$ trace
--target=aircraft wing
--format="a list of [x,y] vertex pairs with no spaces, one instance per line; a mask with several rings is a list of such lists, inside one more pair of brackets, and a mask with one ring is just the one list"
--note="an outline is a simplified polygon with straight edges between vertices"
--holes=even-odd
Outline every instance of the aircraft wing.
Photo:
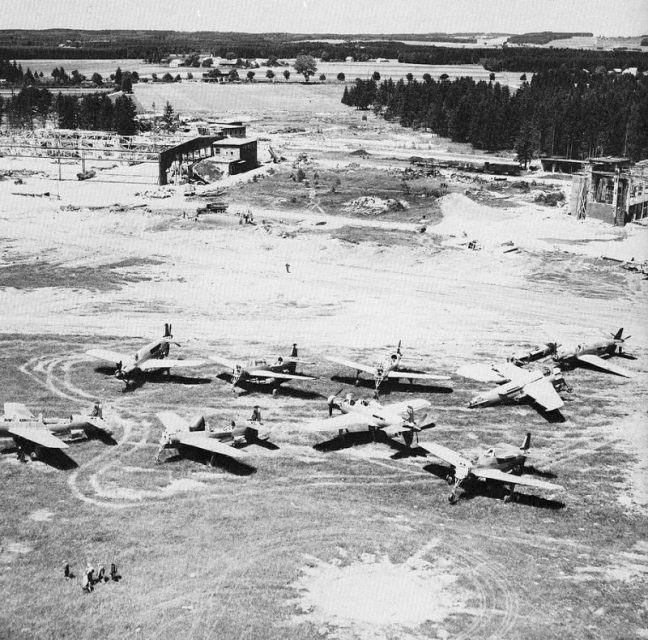
[[11,426],[8,431],[12,435],[31,442],[43,447],[53,449],[64,449],[69,448],[67,444],[55,436],[45,428],[31,427],[24,425]]
[[343,358],[325,356],[325,360],[326,359],[332,362],[346,366],[356,370],[361,371],[372,374],[375,372],[375,368],[367,365],[362,364]]
[[511,381],[523,384],[530,379],[536,377],[535,375],[528,371],[509,362],[492,365],[493,370],[508,381]]
[[526,384],[523,389],[525,394],[533,399],[547,411],[552,411],[561,408],[564,404],[562,399],[548,379],[544,378]]
[[252,377],[265,378],[288,379],[315,380],[316,378],[308,376],[296,374],[292,374],[280,372],[274,372],[270,370],[256,369],[247,372],[248,376]]
[[592,354],[585,354],[577,356],[577,359],[599,369],[621,376],[630,378],[634,375],[622,368],[610,363],[609,361]]
[[458,453],[444,446],[434,443],[426,443],[426,449],[433,455],[450,464],[456,468],[462,466],[470,468],[472,464],[470,460],[462,456]]
[[397,436],[407,431],[411,431],[411,427],[404,421],[398,425],[391,425],[387,427],[379,429],[389,437]]
[[174,433],[180,431],[188,431],[188,422],[173,411],[164,411],[156,414],[159,419],[162,423],[167,431]]
[[35,420],[34,416],[28,408],[24,404],[20,403],[6,402],[4,405],[4,413],[6,418],[17,421],[24,420]]
[[180,444],[197,448],[206,451],[230,457],[237,460],[245,458],[248,454],[244,451],[223,443],[215,438],[211,438],[204,432],[185,432],[180,434],[176,434],[177,440]]
[[473,467],[472,472],[476,477],[503,482],[509,484],[528,486],[550,491],[565,490],[562,486],[526,476],[519,476],[504,472],[500,470],[487,468],[482,469]]
[[397,412],[404,411],[410,405],[415,411],[423,409],[431,408],[431,403],[427,400],[420,398],[412,398],[412,399],[386,405],[384,405],[384,409],[386,409],[392,412]]
[[162,359],[152,359],[144,361],[139,367],[140,370],[147,371],[180,367],[197,367],[202,366],[208,363],[206,360],[190,359],[178,359],[164,358]]
[[370,419],[367,415],[352,412],[321,420],[312,421],[301,426],[301,429],[308,432],[336,432],[342,429],[346,429],[351,427],[368,426]]
[[208,357],[222,366],[223,366],[233,371],[236,367],[236,362],[223,358],[219,356],[212,355]]
[[119,353],[108,350],[102,349],[93,349],[86,351],[86,354],[96,359],[102,360],[111,363],[116,366],[121,362],[129,361],[129,357]]
[[396,378],[402,378],[422,380],[449,380],[451,376],[431,374],[413,372],[409,372],[401,370],[396,370],[388,372],[387,377],[395,379]]

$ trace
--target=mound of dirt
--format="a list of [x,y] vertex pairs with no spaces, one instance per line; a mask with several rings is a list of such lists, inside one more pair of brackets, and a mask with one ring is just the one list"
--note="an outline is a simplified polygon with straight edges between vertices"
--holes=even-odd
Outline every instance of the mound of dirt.
[[346,211],[361,214],[371,214],[376,215],[393,211],[402,211],[407,208],[406,203],[395,199],[384,199],[374,196],[362,196],[344,204],[343,209]]

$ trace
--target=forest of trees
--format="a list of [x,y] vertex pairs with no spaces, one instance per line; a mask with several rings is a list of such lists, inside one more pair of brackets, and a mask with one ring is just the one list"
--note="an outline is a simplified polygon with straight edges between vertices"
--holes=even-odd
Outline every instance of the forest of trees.
[[[380,57],[397,59],[401,62],[423,64],[488,64],[489,70],[500,70],[533,72],[555,68],[565,63],[571,68],[586,68],[590,70],[602,65],[608,69],[635,66],[643,70],[648,69],[648,54],[638,51],[597,51],[516,46],[495,49],[472,46],[474,38],[439,34],[397,34],[377,36],[361,35],[320,34],[316,36],[305,34],[271,33],[259,34],[245,33],[150,31],[101,31],[63,30],[29,31],[0,30],[0,58],[17,59],[104,59],[137,58],[157,63],[170,53],[191,54],[200,51],[209,51],[215,56],[249,58],[296,58],[301,53],[325,60],[338,61],[352,55],[356,61],[366,61]],[[458,42],[468,46],[458,47],[438,46],[402,42],[407,39]],[[516,38],[544,41],[555,36],[566,37],[579,34],[524,34]],[[73,42],[74,46],[58,47],[61,41]],[[343,40],[335,43],[326,40]]]
[[406,127],[425,128],[454,141],[471,143],[476,148],[488,150],[516,149],[521,164],[538,155],[559,155],[578,159],[598,155],[628,156],[635,161],[648,158],[648,77],[574,71],[563,68],[535,74],[530,83],[524,81],[518,92],[512,93],[507,86],[468,78],[435,81],[426,73],[422,82],[417,82],[409,75],[408,79],[395,82],[389,78],[378,85],[374,80],[357,80],[354,86],[345,88],[342,103],[362,109],[373,108],[375,112]]
[[53,122],[60,129],[82,129],[114,131],[121,135],[134,135],[138,130],[135,105],[129,96],[122,95],[113,102],[106,93],[93,93],[81,97],[62,93],[55,95],[46,89],[41,89],[29,86],[23,89],[18,93],[4,100],[0,100],[0,122],[5,122],[10,127],[18,129],[32,129],[36,127],[43,127],[49,122]]

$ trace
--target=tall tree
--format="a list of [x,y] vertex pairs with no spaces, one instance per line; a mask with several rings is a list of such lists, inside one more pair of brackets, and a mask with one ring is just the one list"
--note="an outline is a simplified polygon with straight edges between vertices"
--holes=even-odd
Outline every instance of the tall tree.
[[302,54],[297,56],[294,64],[294,68],[296,72],[303,75],[307,83],[310,77],[316,73],[317,69],[316,61],[311,55]]
[[132,100],[129,96],[123,95],[116,99],[114,106],[113,121],[113,127],[119,135],[130,136],[134,135],[137,131],[136,112],[136,108]]

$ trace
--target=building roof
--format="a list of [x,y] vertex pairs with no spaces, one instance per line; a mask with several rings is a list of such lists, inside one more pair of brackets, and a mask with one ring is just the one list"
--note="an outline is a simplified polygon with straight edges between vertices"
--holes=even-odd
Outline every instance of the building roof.
[[238,147],[243,146],[250,143],[255,143],[258,141],[256,139],[248,138],[224,138],[218,140],[213,143],[213,146],[217,146],[221,147],[226,146]]

